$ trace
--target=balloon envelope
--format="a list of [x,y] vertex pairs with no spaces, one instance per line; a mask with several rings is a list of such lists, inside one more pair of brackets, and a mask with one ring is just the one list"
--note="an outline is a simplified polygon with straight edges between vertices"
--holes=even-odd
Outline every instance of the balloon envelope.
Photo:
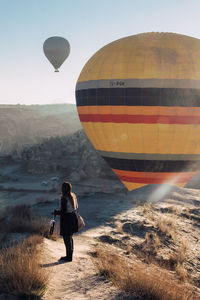
[[80,75],[76,87],[76,98],[78,113],[84,129],[90,140],[101,155],[108,163],[129,191],[150,184],[170,183],[174,185],[183,186],[200,170],[200,40],[195,38],[173,33],[144,33],[120,39],[109,44],[101,49],[87,62]]
[[54,36],[55,37],[51,37],[44,41],[43,48],[45,55],[50,62],[54,67],[56,72],[58,72],[58,68],[60,68],[60,67],[69,55],[70,51],[70,45],[68,41],[62,37]]

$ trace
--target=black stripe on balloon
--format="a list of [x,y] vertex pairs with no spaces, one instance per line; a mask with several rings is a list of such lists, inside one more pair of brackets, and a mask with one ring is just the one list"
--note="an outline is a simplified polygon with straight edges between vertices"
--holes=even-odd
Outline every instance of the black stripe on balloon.
[[119,170],[129,171],[148,172],[171,172],[198,171],[200,168],[200,160],[196,161],[170,161],[160,160],[154,161],[156,160],[136,160],[124,159],[112,158],[103,156],[103,157],[108,164],[109,164],[111,168]]
[[135,106],[172,106],[195,107],[200,107],[200,89],[178,88],[99,88],[97,89],[85,89],[76,91],[76,98],[77,106],[90,106],[113,105],[120,106],[118,105]]

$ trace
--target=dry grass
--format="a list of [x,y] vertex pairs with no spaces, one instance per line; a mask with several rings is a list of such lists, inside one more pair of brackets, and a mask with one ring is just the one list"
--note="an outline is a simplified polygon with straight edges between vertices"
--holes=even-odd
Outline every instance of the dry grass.
[[175,239],[176,233],[176,224],[173,218],[172,220],[172,217],[167,217],[163,216],[158,219],[157,220],[157,226],[159,230],[162,234],[174,239]]
[[186,241],[183,240],[180,245],[177,252],[177,262],[181,265],[183,264],[186,258],[187,246]]
[[110,279],[113,283],[123,290],[131,293],[134,295],[139,296],[146,300],[174,300],[199,299],[195,291],[193,291],[191,286],[178,282],[173,276],[173,275],[166,271],[153,265],[147,265],[141,262],[138,262],[134,260],[131,261],[122,257],[118,255],[118,253],[112,250],[98,248],[96,252],[96,257],[95,262],[99,270],[100,274],[105,276]]
[[[170,216],[164,216],[157,212],[152,204],[153,203],[148,203],[143,206],[139,207],[139,209],[146,218],[153,222],[154,226],[155,226],[159,229],[160,233],[169,237],[174,238],[176,234],[176,228],[177,228],[175,220]],[[167,212],[170,213],[176,213],[176,211],[175,207],[171,207],[173,206],[167,208]]]
[[186,254],[187,248],[186,243],[187,242],[183,241],[182,242],[178,248],[177,247],[177,251],[170,255],[170,259],[173,263],[175,265],[183,265],[184,262],[186,258]]
[[29,206],[25,205],[20,205],[13,207],[9,207],[6,220],[3,221],[3,225],[4,232],[13,233],[17,232],[19,233],[23,233],[25,232],[33,234],[39,234],[45,237],[55,240],[57,240],[59,237],[58,227],[56,225],[53,235],[50,235],[49,232],[50,227],[48,219],[34,215],[31,211]]
[[13,218],[14,217],[18,218],[23,219],[25,218],[25,219],[33,217],[32,216],[32,214],[29,206],[24,204],[20,205],[17,205],[13,207],[10,207],[10,212]]
[[182,241],[182,242],[175,253],[171,254],[170,259],[169,257],[169,261],[173,267],[174,265],[175,267],[175,269],[176,273],[180,280],[185,281],[188,277],[187,271],[184,267],[184,263],[186,258],[187,246],[185,241]]
[[151,211],[153,211],[153,206],[151,202],[147,203],[146,203],[143,205],[138,207],[145,216],[147,214]]
[[[181,209],[174,206],[159,208],[154,207],[151,203],[149,203],[139,207],[139,211],[143,214],[148,221],[147,222],[155,229],[150,232],[146,231],[144,242],[136,245],[134,252],[140,260],[141,259],[144,263],[150,264],[152,263],[156,266],[165,268],[167,270],[174,271],[176,275],[179,280],[184,281],[191,282],[188,275],[185,262],[186,258],[187,248],[186,242],[183,240],[180,244],[180,239],[178,234],[177,217],[182,211]],[[170,250],[168,256],[165,251],[163,257],[162,250],[166,249],[166,245]],[[127,246],[130,254],[131,252],[131,247]],[[145,223],[143,226],[145,227]]]
[[6,242],[7,238],[7,234],[4,232],[2,233],[0,233],[0,248],[1,246],[2,245]]
[[178,277],[181,281],[186,281],[187,278],[188,280],[188,276],[187,271],[184,267],[183,265],[178,263],[175,270]]
[[50,226],[49,224],[49,220],[45,218],[33,216],[29,219],[23,219],[13,218],[13,219],[9,221],[7,229],[8,232],[17,232],[21,233],[26,232],[33,234],[39,234],[47,238],[56,239],[59,237],[56,234],[56,230],[55,230],[53,235],[51,236],[49,233]]
[[115,222],[116,230],[117,232],[121,234],[124,234],[123,227],[123,223],[121,221],[117,221]]
[[167,207],[167,212],[173,214],[178,215],[182,212],[182,208],[181,208],[177,206],[173,206],[175,205]]
[[153,224],[154,225],[157,221],[158,216],[156,211],[155,208],[151,202],[147,203],[146,202],[143,206],[139,206],[138,209],[143,216],[144,218],[145,216],[145,220],[148,220],[148,222]]
[[[29,206],[25,205],[20,205],[18,206],[6,208],[6,213],[0,219],[0,240],[1,244],[0,257],[0,282],[1,290],[7,293],[26,297],[25,299],[30,296],[39,297],[44,294],[48,277],[40,265],[40,256],[38,248],[38,244],[42,243],[44,237],[50,238],[54,240],[58,239],[59,235],[57,225],[52,236],[49,233],[50,227],[48,219],[39,217],[33,214]],[[28,238],[14,243],[9,241],[9,233],[26,233],[31,234]]]
[[22,296],[29,295],[40,296],[44,294],[48,278],[46,274],[40,266],[40,257],[37,245],[42,242],[43,237],[39,236],[32,236],[27,239],[14,245],[1,249],[0,254],[0,282],[4,292],[10,293],[15,295]]
[[152,203],[145,203],[144,205],[140,206],[138,206],[139,212],[140,210],[142,214],[147,218],[151,219],[151,218],[154,213],[154,209]]
[[153,232],[149,233],[146,233],[145,237],[145,241],[143,247],[143,251],[150,253],[152,255],[156,256],[158,252],[159,248],[161,244],[160,240],[157,234]]

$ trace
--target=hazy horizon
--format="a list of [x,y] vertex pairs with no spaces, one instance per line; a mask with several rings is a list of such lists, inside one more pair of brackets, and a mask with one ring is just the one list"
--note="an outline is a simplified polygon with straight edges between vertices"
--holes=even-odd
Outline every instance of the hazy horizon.
[[[117,0],[102,0],[101,2],[90,0],[83,1],[79,0],[70,1],[60,0],[59,3],[52,0],[34,1],[30,2],[25,0],[16,1],[8,0],[0,0],[1,6],[0,16],[1,36],[1,48],[0,63],[1,67],[0,78],[0,103],[13,104],[42,104],[63,102],[68,103],[75,103],[75,86],[80,73],[85,64],[94,53],[107,44],[123,37],[145,32],[174,32],[200,38],[200,20],[199,16],[200,2],[196,0],[186,1],[170,0],[166,2],[155,0],[144,0],[140,1],[128,0],[121,1]],[[47,38],[55,35],[65,37],[71,45],[71,53],[60,69],[60,73],[54,73],[54,69],[43,53],[43,43]]]
[[74,106],[77,104],[70,102],[56,102],[42,103],[38,103],[34,102],[36,103],[31,103],[25,104],[27,103],[23,104],[25,103],[0,103],[0,106],[5,105],[10,106],[14,105],[12,106],[17,106],[17,105],[21,106],[25,106],[40,105],[64,105],[62,104],[70,105],[74,105]]

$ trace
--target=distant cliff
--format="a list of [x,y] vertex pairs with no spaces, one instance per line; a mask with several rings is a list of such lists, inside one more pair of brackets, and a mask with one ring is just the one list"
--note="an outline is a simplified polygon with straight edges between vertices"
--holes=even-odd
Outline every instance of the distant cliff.
[[65,104],[56,104],[54,105],[33,105],[29,106],[17,105],[0,105],[0,157],[2,157],[2,164],[8,164],[19,163],[22,173],[43,174],[57,174],[60,178],[67,178],[74,183],[80,183],[85,180],[94,181],[97,179],[108,179],[108,185],[112,180],[113,190],[116,184],[116,189],[122,188],[117,177],[91,144],[81,127],[75,105]]
[[61,136],[70,134],[79,130],[81,126],[76,109],[76,106],[72,104],[54,104],[50,105],[32,105],[28,106],[22,105],[0,105],[0,154],[8,154],[14,150],[18,151],[24,148],[24,146],[31,145],[42,142],[43,139],[57,136]]
[[56,172],[62,176],[66,176],[74,182],[79,181],[82,179],[95,178],[95,177],[115,179],[115,175],[107,164],[99,155],[90,143],[83,130],[77,132],[68,136],[51,138],[47,139],[40,144],[25,148],[20,154],[18,158],[21,162],[23,168],[25,172],[37,174],[46,174],[50,172]]

